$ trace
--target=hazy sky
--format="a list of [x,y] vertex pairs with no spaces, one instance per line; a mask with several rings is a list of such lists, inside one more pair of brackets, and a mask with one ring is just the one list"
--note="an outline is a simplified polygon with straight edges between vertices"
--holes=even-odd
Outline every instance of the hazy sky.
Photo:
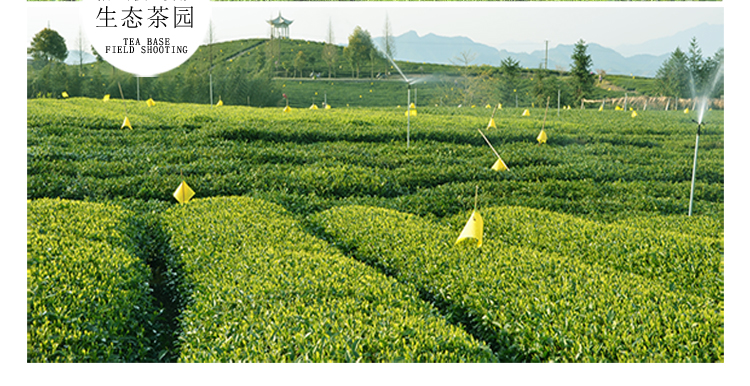
[[[560,44],[572,44],[580,39],[613,48],[625,44],[637,44],[656,38],[670,36],[680,31],[702,24],[724,24],[724,7],[691,3],[677,7],[651,3],[639,7],[605,4],[600,2],[570,5],[571,3],[490,4],[482,3],[390,3],[386,5],[375,3],[236,3],[214,2],[212,17],[217,41],[268,36],[269,26],[265,21],[280,14],[294,21],[290,28],[292,38],[320,41],[325,40],[330,20],[336,42],[343,45],[356,26],[362,27],[374,37],[382,36],[387,14],[394,36],[413,30],[421,36],[430,33],[445,36],[466,36],[477,42],[515,52],[528,52],[544,49],[544,40],[549,40],[550,48]],[[79,35],[78,6],[74,3],[41,3],[27,3],[27,42],[36,33],[48,25],[63,36],[71,50]]]

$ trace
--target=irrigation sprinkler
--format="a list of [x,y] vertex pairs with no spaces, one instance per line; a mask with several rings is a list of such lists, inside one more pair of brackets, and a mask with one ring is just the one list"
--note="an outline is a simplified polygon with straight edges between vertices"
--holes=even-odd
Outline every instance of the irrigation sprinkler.
[[697,122],[694,118],[692,121],[697,124],[696,140],[694,154],[691,182],[691,186],[688,216],[692,216],[692,210],[694,194],[695,177],[696,171],[699,140],[701,128],[704,124],[703,120],[708,109],[710,95],[716,87],[720,79],[723,77],[724,65],[723,61],[722,61],[712,80],[704,90],[704,94],[696,98],[694,85],[691,76],[691,91],[693,94],[694,108],[697,112]]
[[407,148],[409,148],[410,140],[410,106],[411,106],[410,101],[411,88],[411,84],[407,83],[407,136]]
[[386,55],[389,60],[397,70],[407,85],[407,113],[406,111],[407,119],[407,148],[409,148],[410,142],[410,118],[411,114],[410,112],[411,100],[410,102],[411,94],[411,84],[415,81],[410,81],[403,73],[395,62],[390,56]]
[[688,216],[692,216],[692,211],[694,192],[695,179],[697,160],[700,132],[702,123],[692,120],[698,124],[697,129],[695,147],[693,165],[692,169],[691,186],[690,195]]

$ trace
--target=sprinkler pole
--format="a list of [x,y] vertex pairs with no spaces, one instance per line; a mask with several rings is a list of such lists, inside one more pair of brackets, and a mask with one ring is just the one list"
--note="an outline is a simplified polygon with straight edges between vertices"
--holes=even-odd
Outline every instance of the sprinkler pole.
[[407,148],[409,148],[410,138],[410,98],[411,84],[407,83]]
[[701,124],[699,122],[696,137],[695,150],[694,155],[694,159],[692,171],[691,188],[690,194],[689,209],[688,216],[691,216],[693,203],[694,191],[695,178],[696,170],[697,159],[699,140]]

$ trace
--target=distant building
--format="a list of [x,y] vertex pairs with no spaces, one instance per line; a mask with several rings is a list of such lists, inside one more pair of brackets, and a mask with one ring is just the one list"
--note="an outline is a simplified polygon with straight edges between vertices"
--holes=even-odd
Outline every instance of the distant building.
[[283,18],[279,12],[278,18],[266,21],[272,26],[271,33],[271,38],[285,39],[289,39],[289,25],[294,21]]

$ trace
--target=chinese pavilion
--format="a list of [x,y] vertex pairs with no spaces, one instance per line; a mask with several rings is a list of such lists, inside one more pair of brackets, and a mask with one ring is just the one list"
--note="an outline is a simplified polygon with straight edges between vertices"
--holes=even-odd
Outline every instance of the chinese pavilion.
[[279,11],[279,15],[276,19],[268,20],[268,22],[272,27],[271,34],[271,38],[289,39],[289,25],[294,21],[286,19],[281,16]]

